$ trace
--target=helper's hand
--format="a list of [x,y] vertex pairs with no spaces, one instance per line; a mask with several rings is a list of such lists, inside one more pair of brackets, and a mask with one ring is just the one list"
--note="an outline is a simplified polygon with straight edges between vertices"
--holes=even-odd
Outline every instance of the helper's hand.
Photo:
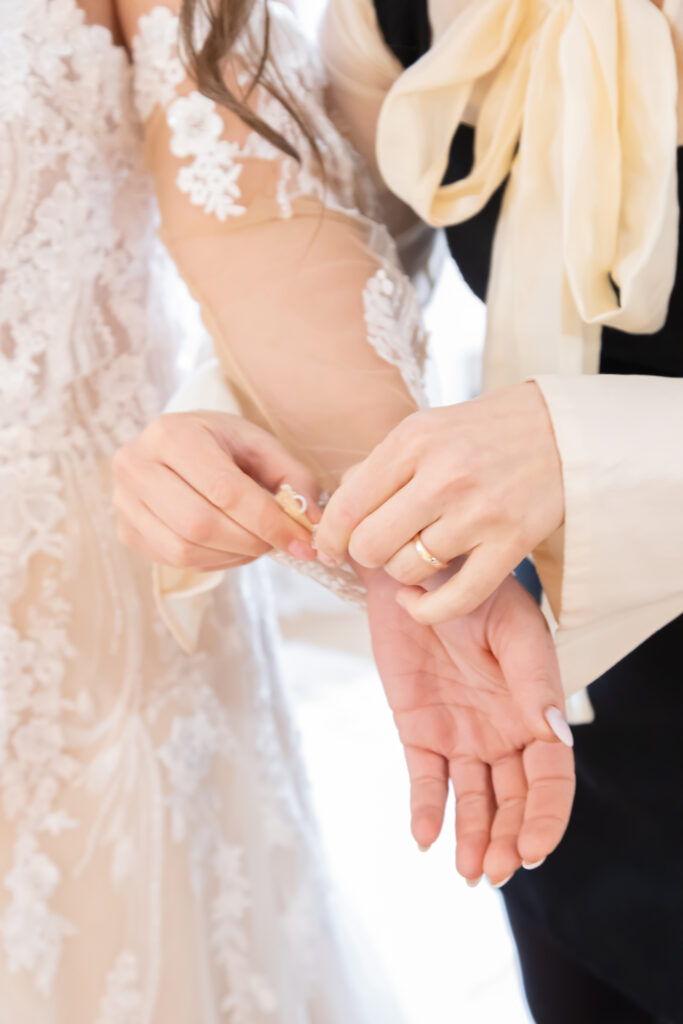
[[342,483],[324,513],[317,537],[321,561],[328,565],[345,560],[347,550],[356,562],[368,568],[382,567],[404,585],[421,583],[436,571],[416,552],[415,539],[419,533],[426,550],[443,564],[467,555],[464,565],[442,588],[426,593],[415,589],[401,591],[401,603],[421,623],[437,623],[472,611],[492,593],[520,561],[564,522],[564,496],[560,461],[548,413],[540,389],[532,382],[459,405],[422,411],[405,419]]
[[495,885],[502,885],[523,864],[534,867],[556,848],[568,824],[575,786],[571,731],[564,717],[564,700],[554,645],[542,613],[523,587],[510,576],[478,610],[436,628],[417,624],[395,601],[396,583],[380,571],[368,575],[369,614],[376,661],[406,755],[411,783],[412,833],[422,849],[430,846],[440,835],[450,780],[456,797],[457,870],[473,884],[484,872]]
[[317,501],[320,493],[312,473],[288,453],[276,438],[241,417],[225,413],[199,411],[166,415],[152,422],[139,437],[118,450],[114,462],[114,500],[118,516],[120,540],[150,560],[176,567],[209,571],[242,565],[276,548],[304,561],[315,557],[307,530],[293,521],[277,504],[272,494],[287,483],[307,501],[307,514],[315,523],[320,517]]

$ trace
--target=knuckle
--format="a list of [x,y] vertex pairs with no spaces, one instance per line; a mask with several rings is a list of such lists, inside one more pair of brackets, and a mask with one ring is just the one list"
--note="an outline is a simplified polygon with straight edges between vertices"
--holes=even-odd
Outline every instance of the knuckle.
[[186,538],[195,544],[204,545],[208,545],[213,538],[214,533],[212,517],[206,513],[195,513],[188,517],[184,534]]
[[187,436],[188,430],[192,430],[197,422],[193,414],[181,413],[167,413],[160,416],[149,425],[145,432],[145,439],[155,448],[166,450],[170,446],[172,447]]
[[473,494],[477,493],[480,486],[480,474],[476,459],[466,451],[461,448],[452,454],[444,475],[446,489],[448,494],[462,496],[463,492],[468,492],[470,500]]
[[431,416],[429,410],[421,409],[412,413],[403,420],[399,426],[399,429],[412,436],[423,433],[428,429],[431,423]]
[[123,521],[119,519],[117,523],[117,528],[116,530],[118,539],[121,544],[125,546],[131,546],[132,536],[133,538],[133,532],[129,525]]
[[129,445],[124,445],[115,452],[112,463],[113,472],[115,478],[118,478],[125,474],[128,460],[129,453],[128,451]]
[[384,559],[377,539],[368,533],[361,531],[355,531],[350,538],[349,547],[349,552],[352,557],[362,565],[368,568],[378,568],[382,566]]
[[141,460],[136,441],[132,441],[127,443],[117,450],[112,459],[112,473],[114,484],[129,485],[136,479],[136,474],[139,475],[140,464]]
[[169,427],[173,419],[173,415],[164,415],[153,420],[146,428],[143,435],[146,441],[150,443],[154,447],[159,447],[164,443],[168,435]]
[[392,565],[391,563],[384,568],[393,579],[402,584],[407,586],[414,585],[422,581],[425,576],[418,568],[403,563],[399,563]]
[[122,490],[117,483],[115,483],[112,492],[112,503],[117,520],[121,520],[123,516]]
[[423,453],[428,443],[429,429],[429,421],[421,410],[412,414],[403,421],[397,433],[396,439],[405,457],[414,458]]
[[336,522],[342,529],[353,529],[362,518],[362,512],[360,504],[354,496],[350,494],[340,499],[336,504],[334,510],[334,514]]
[[215,506],[222,509],[229,509],[235,505],[239,496],[239,490],[232,475],[227,473],[219,473],[213,480],[208,488],[206,497]]
[[292,483],[296,490],[308,496],[317,496],[319,492],[318,482],[314,473],[304,466],[297,464],[296,470],[290,474]]
[[434,625],[439,619],[432,610],[427,607],[423,607],[421,603],[417,603],[410,611],[411,617],[418,623],[422,625]]
[[444,609],[445,617],[452,616],[465,616],[475,611],[482,602],[481,595],[473,587],[465,586],[459,593],[448,600],[446,609]]
[[536,534],[533,524],[523,521],[515,524],[512,528],[509,538],[508,549],[511,555],[524,557],[535,548],[537,543]]
[[193,552],[192,545],[178,537],[176,537],[168,541],[166,548],[166,559],[168,564],[176,568],[192,568],[194,564],[193,559]]
[[254,540],[254,550],[261,547],[264,543],[282,550],[286,549],[293,538],[296,528],[292,522],[286,518],[284,513],[279,514],[277,510],[272,508],[268,505],[263,504],[253,509],[249,516],[249,530],[258,540]]

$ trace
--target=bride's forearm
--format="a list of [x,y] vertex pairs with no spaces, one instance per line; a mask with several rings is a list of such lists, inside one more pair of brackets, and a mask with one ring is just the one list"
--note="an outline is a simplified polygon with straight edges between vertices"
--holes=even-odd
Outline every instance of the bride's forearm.
[[[401,272],[387,231],[358,212],[366,202],[351,154],[324,114],[322,85],[303,72],[288,83],[297,106],[305,111],[307,128],[323,143],[325,167],[291,118],[284,131],[296,141],[297,161],[246,125],[243,118],[201,95],[190,80],[178,81],[183,69],[172,41],[176,34],[171,3],[167,12],[158,6],[139,21],[139,37],[133,48],[138,65],[137,100],[146,120],[146,151],[159,199],[163,240],[198,303],[227,378],[245,416],[282,439],[291,452],[312,468],[326,489],[333,490],[345,471],[363,458],[404,418],[417,409],[424,352],[417,299]],[[307,43],[288,30],[273,34],[273,61],[308,68]],[[255,112],[264,120],[283,118],[283,108],[267,90],[257,87],[248,93]],[[237,46],[235,59],[224,63],[225,78],[234,95],[241,94],[244,81],[243,51]],[[158,51],[160,27],[165,27],[170,49],[164,60]],[[127,0],[132,9],[144,7],[148,0]]]

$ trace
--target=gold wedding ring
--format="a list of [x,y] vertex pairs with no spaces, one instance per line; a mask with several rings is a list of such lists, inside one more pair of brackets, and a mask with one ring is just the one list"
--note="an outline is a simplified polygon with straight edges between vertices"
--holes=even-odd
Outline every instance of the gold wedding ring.
[[423,561],[435,569],[443,569],[447,568],[447,563],[442,562],[427,549],[422,540],[419,534],[414,541],[415,548],[418,554]]

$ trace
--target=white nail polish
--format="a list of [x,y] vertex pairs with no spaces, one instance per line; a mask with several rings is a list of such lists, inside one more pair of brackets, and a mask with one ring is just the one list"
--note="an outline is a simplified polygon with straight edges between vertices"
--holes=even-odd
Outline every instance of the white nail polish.
[[573,747],[574,743],[574,739],[569,724],[559,708],[552,706],[545,710],[544,716],[549,726],[560,741],[569,747]]
[[544,863],[547,858],[545,857],[535,862],[522,861],[522,867],[527,870],[533,870],[539,867]]
[[499,889],[505,886],[510,880],[514,876],[511,874],[502,880],[496,883],[491,883],[494,889]]
[[480,883],[483,876],[480,875],[477,879],[466,879],[466,885],[471,888],[476,888]]

